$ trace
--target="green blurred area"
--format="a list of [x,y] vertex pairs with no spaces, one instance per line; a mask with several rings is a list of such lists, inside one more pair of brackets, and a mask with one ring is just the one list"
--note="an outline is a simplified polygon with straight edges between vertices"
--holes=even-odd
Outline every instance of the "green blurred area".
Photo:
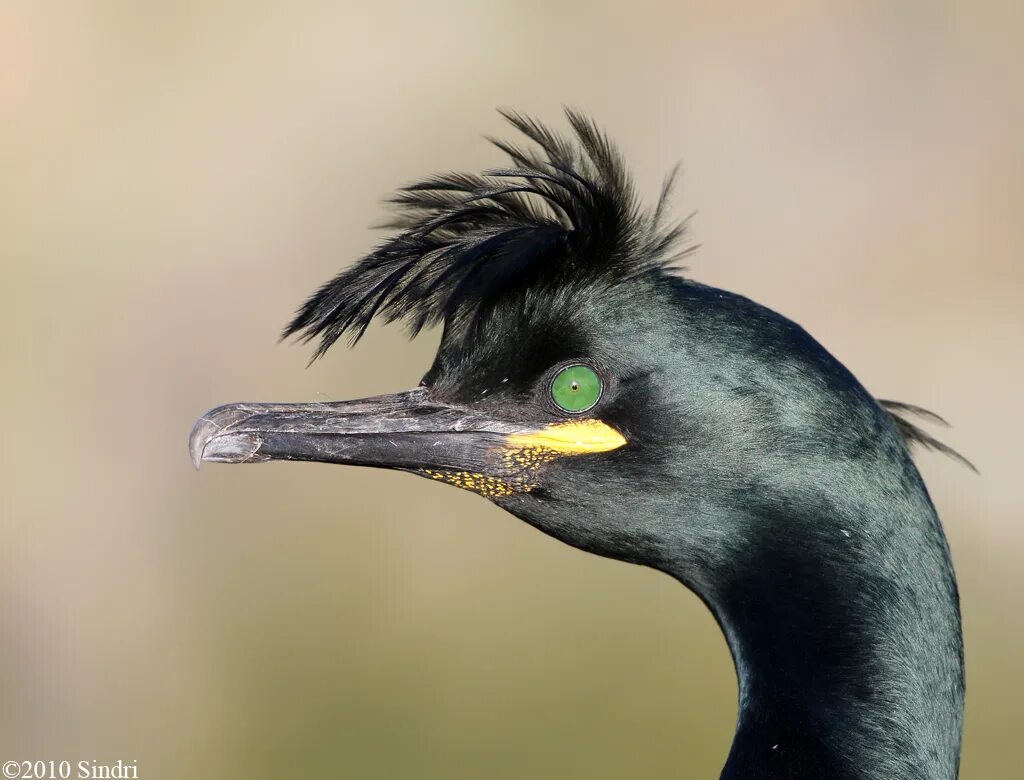
[[1024,712],[1024,581],[1018,488],[1024,427],[1016,413],[1024,372],[1024,243],[1018,210],[1024,199],[1024,66],[1018,40],[1024,11],[965,3],[617,4],[310,4],[269,6],[233,2],[129,4],[10,3],[0,7],[0,287],[3,291],[0,400],[0,760],[137,760],[141,777],[275,778],[292,775],[437,778],[716,777],[731,741],[736,691],[729,653],[711,617],[695,597],[661,574],[589,556],[554,542],[475,496],[407,475],[294,464],[191,470],[185,444],[194,417],[221,401],[344,398],[413,387],[429,364],[437,333],[407,343],[397,329],[373,329],[359,346],[303,370],[309,349],[274,345],[280,327],[312,288],[373,245],[383,194],[432,170],[492,167],[500,158],[479,136],[504,132],[494,107],[517,107],[555,122],[563,102],[589,110],[619,141],[644,191],[654,194],[666,169],[684,159],[678,214],[695,210],[693,276],[751,296],[803,323],[875,392],[935,409],[957,425],[941,435],[980,466],[980,478],[931,454],[918,458],[950,537],[961,583],[967,644],[968,712],[963,778],[1013,777]]

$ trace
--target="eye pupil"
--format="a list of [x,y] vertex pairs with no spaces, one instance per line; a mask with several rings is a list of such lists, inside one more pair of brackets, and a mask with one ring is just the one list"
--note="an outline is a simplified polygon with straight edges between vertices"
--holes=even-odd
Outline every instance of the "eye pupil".
[[579,364],[564,367],[556,373],[552,381],[550,389],[551,397],[555,404],[564,411],[572,413],[578,413],[586,411],[596,405],[602,394],[602,383],[600,378],[594,370],[588,366]]

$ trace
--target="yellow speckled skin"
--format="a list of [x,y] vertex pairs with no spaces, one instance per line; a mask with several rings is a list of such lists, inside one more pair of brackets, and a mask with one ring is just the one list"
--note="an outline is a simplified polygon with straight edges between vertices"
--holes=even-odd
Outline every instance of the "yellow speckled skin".
[[622,447],[628,442],[623,435],[609,425],[598,420],[589,419],[552,424],[533,432],[512,434],[506,437],[502,456],[507,476],[499,477],[476,472],[428,469],[421,470],[424,475],[479,494],[488,498],[499,498],[519,493],[529,493],[538,486],[535,480],[538,469],[544,464],[560,457],[606,452]]
[[479,473],[458,471],[423,469],[422,473],[436,480],[441,480],[458,487],[478,493],[486,498],[496,498],[511,495],[517,492],[529,492],[530,487],[516,484],[503,479]]

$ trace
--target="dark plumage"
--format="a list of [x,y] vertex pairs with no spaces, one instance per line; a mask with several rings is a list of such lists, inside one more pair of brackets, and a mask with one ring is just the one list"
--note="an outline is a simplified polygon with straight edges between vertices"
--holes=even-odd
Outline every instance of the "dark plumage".
[[405,318],[414,336],[425,326],[475,313],[480,305],[514,289],[543,287],[553,291],[597,281],[609,284],[670,265],[686,252],[673,252],[684,232],[684,223],[665,224],[665,210],[675,174],[669,174],[654,210],[642,209],[618,152],[592,122],[570,110],[568,116],[577,138],[571,143],[529,118],[507,111],[506,118],[539,148],[521,148],[495,138],[491,141],[509,156],[513,167],[494,169],[481,175],[456,173],[434,176],[406,187],[389,200],[398,214],[384,226],[401,230],[360,261],[321,287],[306,303],[285,331],[284,337],[304,331],[307,339],[319,336],[318,358],[346,331],[354,345],[376,315],[388,322]]
[[407,187],[394,198],[396,235],[313,294],[284,333],[319,339],[318,357],[345,333],[355,342],[373,319],[406,320],[413,332],[443,321],[444,333],[433,365],[417,389],[391,396],[326,404],[228,404],[199,419],[189,442],[194,461],[312,460],[400,469],[476,491],[547,534],[586,551],[659,569],[694,590],[711,609],[728,639],[739,677],[740,713],[723,778],[955,778],[958,769],[963,701],[962,643],[956,581],[941,524],[907,448],[914,443],[960,457],[908,420],[908,414],[938,419],[915,406],[875,399],[839,361],[794,322],[748,299],[680,277],[674,267],[684,226],[664,220],[671,175],[652,211],[641,208],[617,152],[591,122],[570,111],[571,141],[520,115],[506,115],[533,145],[524,149],[496,140],[513,165],[481,175],[447,174]]

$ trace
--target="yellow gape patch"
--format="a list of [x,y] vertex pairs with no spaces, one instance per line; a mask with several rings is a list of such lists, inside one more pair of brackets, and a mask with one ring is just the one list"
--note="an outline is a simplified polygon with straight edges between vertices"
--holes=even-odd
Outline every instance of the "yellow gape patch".
[[555,423],[533,432],[512,434],[506,437],[506,450],[504,457],[506,467],[518,475],[516,482],[522,492],[529,492],[536,487],[536,473],[542,465],[560,457],[600,453],[615,450],[627,444],[625,437],[615,429],[599,420],[590,419],[569,422]]
[[533,491],[537,487],[536,474],[541,465],[560,457],[607,452],[617,449],[628,443],[625,437],[612,427],[598,420],[589,419],[551,424],[535,431],[511,434],[505,437],[504,446],[500,452],[503,462],[502,477],[475,472],[440,469],[423,469],[421,473],[429,477],[479,494],[492,499]]
[[545,453],[545,461],[560,456],[606,452],[618,449],[628,442],[621,433],[600,420],[589,419],[551,424],[534,432],[511,434],[505,440],[510,451],[533,450]]

